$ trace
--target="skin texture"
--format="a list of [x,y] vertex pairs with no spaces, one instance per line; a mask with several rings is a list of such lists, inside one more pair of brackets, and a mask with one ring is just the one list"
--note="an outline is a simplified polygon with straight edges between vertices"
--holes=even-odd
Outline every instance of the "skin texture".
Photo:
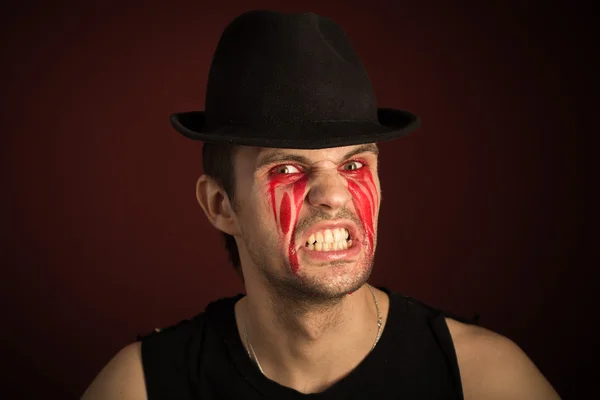
[[447,318],[446,321],[453,340],[459,366],[465,400],[492,400],[515,399],[542,400],[555,400],[560,398],[551,385],[518,345],[509,339],[485,328],[466,324]]
[[147,400],[147,395],[143,372],[141,357],[141,344],[137,342],[129,345],[120,350],[99,373],[82,396],[82,400]]
[[[234,159],[237,204],[232,204],[223,189],[207,175],[201,176],[197,183],[197,198],[208,219],[216,228],[233,236],[238,246],[247,295],[235,305],[235,315],[240,336],[244,344],[244,326],[266,376],[283,385],[307,394],[323,391],[352,371],[370,351],[376,336],[377,313],[373,299],[365,284],[371,272],[377,241],[377,223],[381,198],[377,154],[366,151],[346,157],[349,151],[357,150],[359,145],[338,148],[311,150],[276,149],[241,147]],[[540,372],[519,347],[507,338],[486,329],[446,319],[456,350],[465,399],[557,399],[558,395]],[[99,374],[84,395],[84,399],[146,399],[139,343],[123,348]],[[361,252],[350,260],[327,262],[311,260],[302,249],[308,231],[314,224],[341,220],[354,223]],[[385,292],[376,291],[385,327],[390,301]],[[262,165],[267,157],[273,161]]]

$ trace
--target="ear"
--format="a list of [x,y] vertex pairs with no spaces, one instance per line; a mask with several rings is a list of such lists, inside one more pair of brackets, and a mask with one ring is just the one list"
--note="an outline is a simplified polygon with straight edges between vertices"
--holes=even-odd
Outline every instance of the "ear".
[[239,232],[234,213],[233,208],[227,195],[220,185],[207,175],[203,175],[197,180],[196,191],[197,199],[211,224],[220,231],[234,236],[239,235]]

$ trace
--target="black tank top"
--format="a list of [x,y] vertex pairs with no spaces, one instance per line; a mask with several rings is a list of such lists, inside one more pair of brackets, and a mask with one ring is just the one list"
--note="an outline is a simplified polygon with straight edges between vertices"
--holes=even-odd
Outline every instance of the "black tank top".
[[380,288],[390,295],[390,306],[388,318],[380,340],[374,350],[347,376],[323,392],[306,395],[270,380],[262,374],[248,356],[238,334],[233,306],[243,295],[218,300],[210,304],[203,313],[156,333],[138,337],[142,344],[142,357],[148,400],[171,399],[200,400],[228,399],[275,399],[279,400],[296,399],[463,399],[458,365],[451,337],[446,324],[443,313],[414,299]]

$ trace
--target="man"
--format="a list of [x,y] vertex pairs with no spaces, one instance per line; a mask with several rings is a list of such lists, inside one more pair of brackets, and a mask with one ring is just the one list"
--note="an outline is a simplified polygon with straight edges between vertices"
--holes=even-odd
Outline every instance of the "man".
[[510,340],[480,327],[456,321],[417,301],[368,284],[376,248],[381,189],[378,174],[378,142],[403,136],[418,127],[418,117],[403,110],[378,108],[367,74],[340,27],[330,19],[310,13],[290,15],[256,10],[239,16],[225,29],[214,56],[207,88],[205,112],[174,113],[172,125],[187,137],[204,141],[204,173],[197,182],[197,198],[209,221],[225,235],[232,262],[243,279],[247,294],[215,301],[194,318],[145,337],[121,350],[105,367],[84,394],[84,399],[298,399],[311,397],[327,399],[551,399],[559,397],[526,355]]

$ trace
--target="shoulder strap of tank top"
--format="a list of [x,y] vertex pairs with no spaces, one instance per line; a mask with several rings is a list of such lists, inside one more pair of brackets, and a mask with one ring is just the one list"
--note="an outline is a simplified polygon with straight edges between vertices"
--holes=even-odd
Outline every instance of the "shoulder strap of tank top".
[[443,353],[451,370],[454,379],[453,380],[458,398],[462,400],[463,398],[463,391],[458,362],[452,338],[445,319],[445,315],[441,312],[436,315],[432,315],[429,319],[429,323],[439,346]]

